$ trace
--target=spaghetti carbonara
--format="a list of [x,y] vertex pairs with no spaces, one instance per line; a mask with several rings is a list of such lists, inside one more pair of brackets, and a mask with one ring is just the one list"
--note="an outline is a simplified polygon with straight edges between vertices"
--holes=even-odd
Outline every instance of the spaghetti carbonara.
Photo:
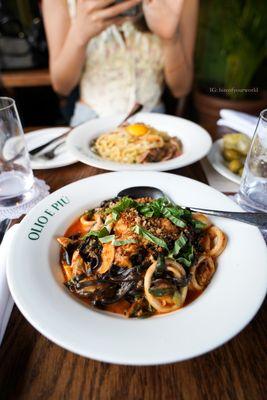
[[166,132],[160,131],[148,125],[141,123],[136,123],[134,124],[120,126],[113,131],[101,135],[93,142],[91,146],[94,152],[103,158],[116,162],[129,164],[138,163],[157,162],[169,160],[182,154],[182,142],[176,137],[170,137]]

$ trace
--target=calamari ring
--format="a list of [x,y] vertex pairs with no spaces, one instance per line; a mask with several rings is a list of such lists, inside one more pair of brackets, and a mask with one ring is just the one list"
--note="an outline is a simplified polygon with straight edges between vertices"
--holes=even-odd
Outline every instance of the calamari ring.
[[208,229],[208,233],[210,237],[211,241],[211,247],[209,253],[210,256],[215,258],[219,256],[224,250],[226,246],[227,242],[227,238],[225,234],[217,227],[213,226]]
[[97,221],[89,220],[87,219],[87,215],[85,214],[81,216],[80,219],[80,223],[85,227],[90,229],[95,223]]
[[[165,313],[173,311],[181,308],[185,300],[187,293],[188,287],[186,286],[180,289],[179,293],[180,297],[179,300],[179,304],[174,304],[170,306],[162,305],[160,301],[156,297],[152,295],[149,291],[151,285],[152,277],[156,269],[157,261],[154,261],[151,265],[147,270],[144,279],[144,286],[145,296],[150,305],[154,308],[160,313]],[[173,275],[179,278],[183,277],[185,275],[185,271],[183,267],[175,261],[171,260],[166,260],[167,270],[173,273]]]
[[197,263],[192,267],[191,272],[191,279],[189,287],[192,290],[202,290],[207,286],[215,272],[215,265],[213,259],[209,256],[204,255],[199,258],[199,259]]

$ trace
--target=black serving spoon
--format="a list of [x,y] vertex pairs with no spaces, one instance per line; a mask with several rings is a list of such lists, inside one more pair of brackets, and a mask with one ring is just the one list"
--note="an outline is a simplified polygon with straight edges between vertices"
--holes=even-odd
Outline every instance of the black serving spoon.
[[[267,213],[261,212],[238,212],[224,211],[205,209],[193,207],[183,207],[189,209],[194,212],[199,212],[204,214],[209,215],[217,216],[235,220],[257,226],[261,229],[267,229]],[[163,191],[159,189],[154,187],[144,186],[138,186],[134,187],[127,188],[123,190],[118,193],[118,197],[128,196],[132,198],[149,197],[156,199],[164,197],[173,202]]]

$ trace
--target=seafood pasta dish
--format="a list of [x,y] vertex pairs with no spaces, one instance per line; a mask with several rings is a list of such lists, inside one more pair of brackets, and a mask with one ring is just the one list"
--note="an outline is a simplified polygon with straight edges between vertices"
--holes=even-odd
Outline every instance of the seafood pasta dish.
[[91,143],[92,150],[98,155],[104,159],[106,159],[120,163],[132,164],[137,163],[141,164],[150,162],[151,163],[170,160],[181,155],[182,153],[182,142],[176,137],[170,137],[166,132],[160,131],[150,126],[143,123],[137,123],[133,124],[125,124],[117,128],[113,131],[102,134]]
[[218,258],[225,248],[227,243],[226,235],[203,214],[196,213],[172,203],[165,198],[156,199],[146,198],[133,199],[128,197],[105,200],[100,206],[85,212],[68,228],[64,236],[57,239],[61,246],[60,261],[64,276],[64,284],[70,292],[82,299],[91,306],[130,317],[146,317],[175,311],[196,299],[205,289],[211,280],[216,270]]

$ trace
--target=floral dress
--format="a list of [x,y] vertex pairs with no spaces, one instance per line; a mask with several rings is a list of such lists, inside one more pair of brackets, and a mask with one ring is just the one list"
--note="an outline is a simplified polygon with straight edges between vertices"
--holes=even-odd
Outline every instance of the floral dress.
[[[110,27],[89,42],[86,50],[87,54],[85,63],[80,82],[80,96],[82,103],[88,106],[93,113],[101,117],[113,114],[123,114],[129,111],[133,106],[137,102],[143,105],[146,110],[151,111],[159,106],[164,85],[163,60],[163,53],[161,40],[155,35],[151,33],[138,31],[131,22],[126,22],[119,28],[114,25]],[[75,16],[76,0],[68,0],[69,11],[72,19]]]

